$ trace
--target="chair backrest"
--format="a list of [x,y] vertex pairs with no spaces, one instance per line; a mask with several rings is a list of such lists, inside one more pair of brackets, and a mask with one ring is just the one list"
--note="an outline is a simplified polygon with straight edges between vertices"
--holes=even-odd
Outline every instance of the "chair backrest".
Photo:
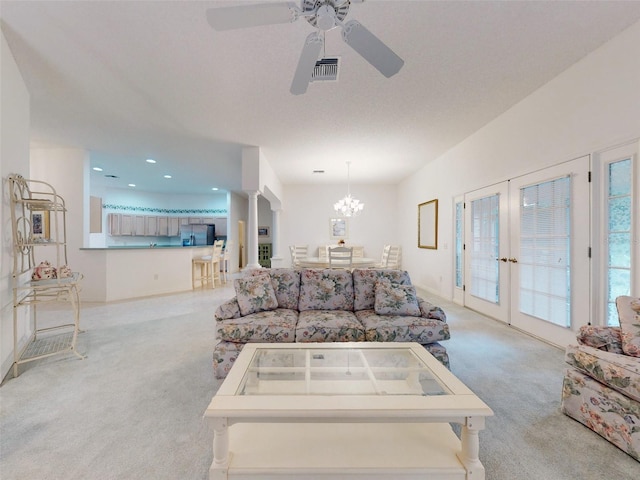
[[390,249],[391,249],[391,245],[387,244],[388,245],[384,245],[381,260],[380,265],[382,268],[386,268],[388,264]]
[[223,248],[224,244],[224,240],[219,240],[214,242],[214,244],[212,252],[212,260],[215,261],[219,261],[222,255]]
[[329,268],[338,268],[349,269],[352,267],[353,249],[349,247],[337,247],[329,249]]
[[362,246],[354,246],[350,248],[354,249],[353,250],[353,257],[357,257],[361,258],[364,257],[364,247]]
[[401,269],[401,246],[397,245],[391,245],[390,248],[386,267],[392,269]]
[[298,266],[300,259],[307,257],[308,245],[290,245],[289,247],[290,251],[292,266]]

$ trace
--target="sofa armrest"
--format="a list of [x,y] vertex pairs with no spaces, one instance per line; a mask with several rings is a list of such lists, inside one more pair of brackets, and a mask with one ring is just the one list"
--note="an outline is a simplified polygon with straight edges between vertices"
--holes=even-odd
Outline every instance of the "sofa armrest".
[[623,353],[621,339],[621,332],[619,327],[609,327],[601,326],[585,325],[580,328],[577,337],[578,344],[589,346],[601,350],[619,354]]
[[215,319],[218,321],[229,319],[238,318],[242,316],[239,307],[236,297],[231,298],[233,299],[228,300],[220,305],[216,310],[215,315]]
[[439,307],[419,297],[418,296],[418,301],[421,312],[421,316],[427,318],[436,319],[442,321],[446,323],[446,315],[444,311]]

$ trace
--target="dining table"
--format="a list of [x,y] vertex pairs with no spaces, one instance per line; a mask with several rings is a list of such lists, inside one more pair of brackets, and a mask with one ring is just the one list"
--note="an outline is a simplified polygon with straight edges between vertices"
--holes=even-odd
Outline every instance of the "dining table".
[[[306,268],[329,268],[329,257],[304,257],[299,259],[299,266]],[[379,263],[379,259],[366,257],[352,257],[352,268],[368,268],[375,267]]]

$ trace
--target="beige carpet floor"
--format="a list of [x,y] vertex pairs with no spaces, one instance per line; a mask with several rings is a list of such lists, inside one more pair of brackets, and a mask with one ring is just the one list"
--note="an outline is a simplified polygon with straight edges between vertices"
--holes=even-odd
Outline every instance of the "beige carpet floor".
[[[155,298],[82,306],[82,333],[77,347],[88,356],[82,361],[69,354],[24,365],[18,378],[6,380],[0,388],[0,479],[9,480],[207,479],[211,459],[212,432],[201,416],[218,386],[212,375],[211,355],[214,344],[214,310],[220,302],[234,295],[231,285],[223,289],[200,290]],[[453,372],[492,407],[496,416],[489,418],[482,434],[480,456],[487,470],[487,480],[598,480],[605,479],[630,480],[640,478],[640,464],[589,430],[559,412],[563,365],[563,352],[498,323],[434,297],[430,299],[446,310],[452,330],[452,340],[444,342],[450,353]],[[45,313],[50,319],[63,313],[52,308]]]

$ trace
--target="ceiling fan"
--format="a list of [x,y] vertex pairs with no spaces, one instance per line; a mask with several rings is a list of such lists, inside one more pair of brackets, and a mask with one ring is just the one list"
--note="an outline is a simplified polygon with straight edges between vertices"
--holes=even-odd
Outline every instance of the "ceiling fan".
[[351,3],[361,3],[365,0],[302,0],[299,7],[292,2],[280,2],[207,9],[207,20],[214,29],[219,31],[293,22],[300,18],[305,18],[317,31],[309,34],[305,41],[290,90],[293,95],[305,94],[324,43],[324,33],[336,27],[341,27],[343,40],[388,79],[396,73],[404,66],[404,61],[371,32],[354,19],[343,23],[349,11]]

